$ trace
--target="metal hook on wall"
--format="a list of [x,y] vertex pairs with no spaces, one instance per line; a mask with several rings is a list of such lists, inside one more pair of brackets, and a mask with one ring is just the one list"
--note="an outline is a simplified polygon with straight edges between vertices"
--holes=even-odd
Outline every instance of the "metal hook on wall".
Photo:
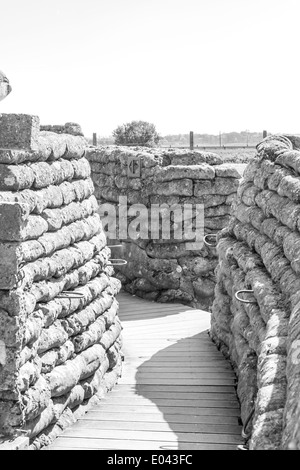
[[[208,234],[204,236],[203,240],[205,245],[209,246],[210,247],[216,247],[216,242],[217,234]],[[206,240],[209,238],[214,238],[215,240],[215,242],[214,243],[210,243],[210,242]]]
[[84,296],[84,294],[79,292],[65,291],[63,291],[57,295],[56,298],[83,298]]
[[111,263],[107,263],[107,266],[119,266],[126,265],[127,263],[127,261],[123,259],[111,259],[109,260],[113,262]]
[[254,304],[258,302],[255,300],[246,300],[239,297],[239,294],[244,293],[249,293],[253,294],[255,292],[252,290],[242,289],[244,290],[240,290],[235,293],[235,298],[239,301],[243,303],[250,304]]
[[243,426],[241,434],[245,442],[242,444],[237,446],[237,450],[249,450],[249,439],[251,438],[252,430],[249,430],[247,433],[247,428],[254,415],[255,411],[255,407],[253,407],[246,420],[244,425]]
[[246,431],[249,424],[254,415],[255,411],[255,408],[253,408],[249,414],[242,429],[242,433],[241,434],[243,439],[248,440],[251,436],[251,431],[248,432]]

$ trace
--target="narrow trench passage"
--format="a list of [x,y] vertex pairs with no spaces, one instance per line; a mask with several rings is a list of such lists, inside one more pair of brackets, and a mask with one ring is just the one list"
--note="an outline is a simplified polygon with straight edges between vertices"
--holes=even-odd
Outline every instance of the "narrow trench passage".
[[102,400],[101,404],[93,408],[73,426],[66,430],[57,438],[49,449],[98,449],[139,450],[143,449],[186,450],[235,450],[237,445],[242,443],[241,430],[239,423],[240,410],[234,387],[235,377],[230,365],[212,343],[207,332],[210,326],[210,313],[177,304],[161,304],[147,301],[122,292],[118,297],[120,304],[120,318],[122,322],[124,343],[123,351],[125,356],[123,374],[117,386]]

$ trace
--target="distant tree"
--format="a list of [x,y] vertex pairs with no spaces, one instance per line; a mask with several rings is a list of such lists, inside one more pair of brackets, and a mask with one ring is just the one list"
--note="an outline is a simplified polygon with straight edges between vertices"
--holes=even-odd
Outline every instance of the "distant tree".
[[150,147],[155,146],[159,143],[160,137],[156,130],[154,124],[149,123],[145,121],[132,121],[132,122],[121,125],[116,128],[113,132],[113,136],[115,140],[115,145],[134,145],[145,146]]

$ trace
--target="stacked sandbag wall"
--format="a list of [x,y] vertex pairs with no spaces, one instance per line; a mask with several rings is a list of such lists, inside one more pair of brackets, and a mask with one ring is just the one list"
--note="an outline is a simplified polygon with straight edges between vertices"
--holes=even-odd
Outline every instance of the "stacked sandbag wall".
[[[185,225],[177,220],[174,213],[170,216],[171,230],[170,238],[161,232],[155,236],[149,229],[154,208],[158,206],[162,208],[162,217],[168,218],[172,207],[177,207],[183,214],[188,205],[192,206],[192,211],[187,222],[199,237],[202,229],[203,234],[217,234],[228,222],[231,203],[238,187],[240,173],[231,165],[222,164],[222,158],[213,153],[183,150],[151,148],[153,149],[110,146],[89,149],[87,156],[91,165],[96,197],[100,206],[113,205],[117,216],[117,236],[110,239],[112,243],[122,243],[124,248],[114,248],[114,258],[120,258],[127,261],[127,265],[117,267],[118,275],[125,290],[131,293],[147,299],[162,302],[178,301],[208,309],[212,302],[215,284],[214,270],[217,264],[216,248],[203,244],[203,235],[200,243],[194,243],[186,236]],[[140,231],[147,235],[132,237],[127,229],[133,221],[133,205],[139,205],[147,210],[146,217],[141,224]],[[120,206],[120,200],[125,199],[126,206]],[[131,174],[136,165],[138,172]]]
[[[256,157],[247,166],[233,205],[233,213],[227,228],[221,232],[217,248],[219,259],[215,297],[212,314],[211,337],[233,364],[238,378],[237,390],[241,404],[245,439],[252,450],[300,448],[300,407],[299,403],[300,389],[300,164],[300,139],[292,136],[277,135],[268,137],[258,145]],[[251,292],[237,292],[243,290]]]
[[50,443],[62,429],[76,420],[90,405],[98,402],[105,392],[113,387],[121,373],[121,325],[118,318],[118,304],[115,297],[120,288],[120,282],[112,276],[113,272],[109,261],[110,253],[98,213],[89,163],[85,157],[87,145],[78,125],[71,123],[61,128],[59,133],[41,130],[37,116],[1,114],[0,119],[0,409],[0,435],[12,439],[21,433],[30,437],[30,449],[38,449]]

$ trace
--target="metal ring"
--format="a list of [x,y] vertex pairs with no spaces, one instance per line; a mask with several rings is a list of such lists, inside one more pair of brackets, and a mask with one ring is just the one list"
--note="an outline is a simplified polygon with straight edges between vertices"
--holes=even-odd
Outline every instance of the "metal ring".
[[216,243],[214,244],[210,243],[205,239],[208,237],[212,237],[216,238],[217,236],[217,234],[208,234],[204,236],[203,240],[205,245],[213,247],[217,246],[216,245]]
[[236,449],[239,450],[249,450],[249,447],[245,444],[240,444],[242,445],[237,445]]
[[245,300],[239,297],[238,298],[238,294],[243,293],[252,293],[253,295],[254,291],[253,290],[249,290],[243,289],[245,290],[240,290],[235,293],[235,298],[239,301],[243,303],[250,304],[254,304],[258,302],[255,300]]
[[119,266],[126,265],[127,263],[127,261],[123,259],[112,259],[110,260],[114,262],[112,263],[108,263],[107,266]]
[[57,295],[56,298],[83,298],[84,296],[84,294],[79,292],[65,291],[63,291]]

